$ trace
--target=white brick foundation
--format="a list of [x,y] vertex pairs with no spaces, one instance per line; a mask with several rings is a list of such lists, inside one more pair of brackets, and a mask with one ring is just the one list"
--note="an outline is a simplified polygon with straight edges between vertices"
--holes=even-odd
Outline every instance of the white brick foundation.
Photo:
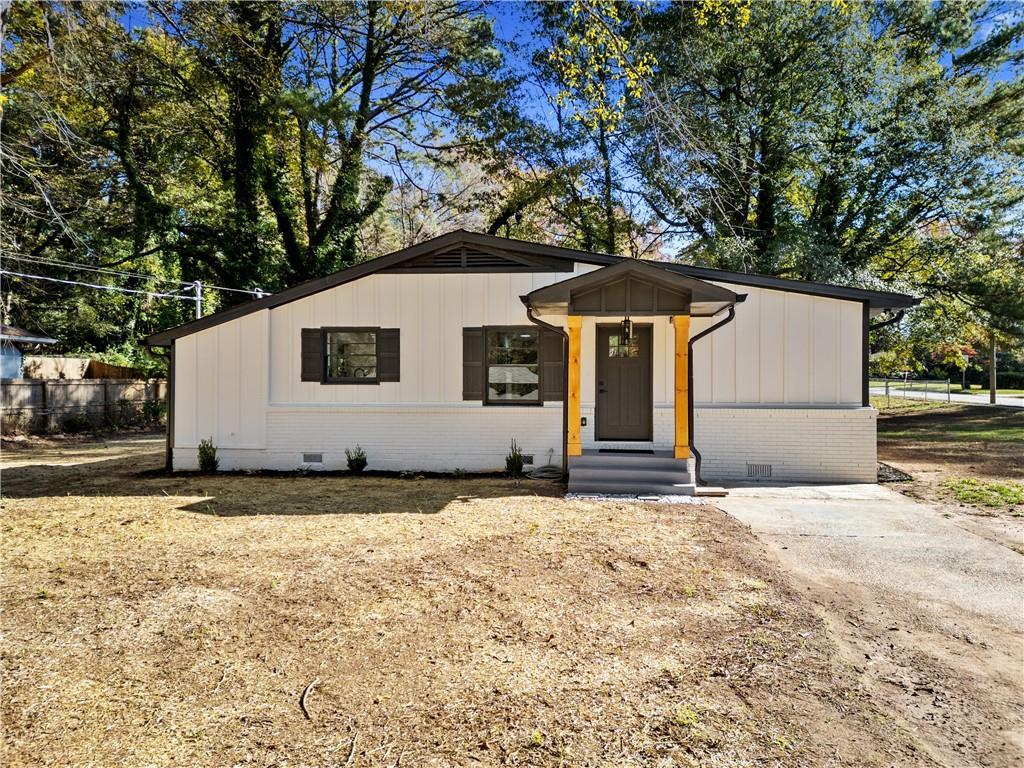
[[[504,470],[505,458],[514,437],[524,454],[533,454],[536,467],[552,461],[560,466],[562,458],[562,416],[560,403],[539,407],[510,407],[469,404],[429,406],[270,407],[267,412],[267,449],[218,449],[221,469],[264,469],[293,470],[303,467],[303,452],[323,453],[323,463],[315,469],[336,470],[347,468],[344,450],[360,445],[368,456],[368,469],[397,470],[450,471],[459,468],[471,471]],[[195,446],[175,446],[175,469],[194,469],[198,466]]]
[[748,464],[771,464],[771,481],[794,482],[873,483],[877,480],[876,449],[876,409],[861,407],[835,408],[790,407],[786,408],[698,407],[695,411],[695,445],[702,455],[701,473],[703,480],[724,482],[752,480],[748,475]]
[[[533,455],[535,465],[561,462],[562,413],[559,403],[540,407],[485,407],[469,404],[428,406],[269,407],[266,417],[267,449],[219,448],[220,468],[293,470],[303,467],[303,453],[322,453],[324,462],[315,469],[333,470],[346,469],[345,449],[361,445],[367,453],[370,469],[448,471],[459,468],[471,471],[502,470],[511,439],[515,438],[524,453]],[[870,408],[754,407],[696,407],[695,412],[695,443],[702,456],[702,479],[712,482],[750,481],[747,464],[770,464],[772,482],[876,482],[876,411]],[[655,441],[644,444],[659,449],[671,448],[674,423],[671,407],[657,406],[654,411]],[[196,469],[196,446],[177,445],[174,459],[175,469]],[[594,439],[592,407],[582,409],[589,425],[581,430],[585,447],[616,447],[616,443],[597,443]]]

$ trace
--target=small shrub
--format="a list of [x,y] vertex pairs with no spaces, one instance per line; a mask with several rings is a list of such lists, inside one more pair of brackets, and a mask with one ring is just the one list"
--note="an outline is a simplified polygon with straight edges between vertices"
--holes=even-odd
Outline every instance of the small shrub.
[[145,400],[142,407],[143,411],[143,417],[146,422],[150,424],[159,424],[163,422],[166,411],[166,402],[158,400]]
[[366,467],[368,462],[365,451],[357,444],[355,449],[351,450],[346,448],[345,451],[349,471],[355,474],[361,473]]
[[519,477],[523,475],[524,459],[521,451],[514,438],[511,442],[510,450],[506,457],[506,472],[512,477]]
[[2,420],[2,434],[7,435],[17,435],[24,434],[30,431],[32,421],[32,417],[29,412],[18,409],[14,410],[8,409],[4,409],[0,416],[0,420]]
[[64,433],[71,434],[75,434],[90,431],[93,427],[92,421],[87,414],[80,412],[66,414],[61,421],[61,428]]
[[219,460],[217,456],[217,449],[212,440],[212,436],[201,441],[198,446],[198,462],[201,473],[212,473],[216,472],[219,466]]

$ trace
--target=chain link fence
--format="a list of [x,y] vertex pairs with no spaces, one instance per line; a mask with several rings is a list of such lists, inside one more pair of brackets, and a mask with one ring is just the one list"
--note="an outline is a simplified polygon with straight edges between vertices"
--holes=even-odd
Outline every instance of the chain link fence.
[[869,381],[869,391],[873,395],[886,397],[886,406],[890,405],[893,398],[940,401],[951,402],[951,385],[949,379],[941,380],[901,378],[879,378],[871,377]]

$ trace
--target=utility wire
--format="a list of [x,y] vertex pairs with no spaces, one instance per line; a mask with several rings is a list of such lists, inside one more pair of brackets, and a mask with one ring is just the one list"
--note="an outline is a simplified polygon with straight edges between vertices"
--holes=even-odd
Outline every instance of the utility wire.
[[[79,263],[44,259],[18,255],[9,255],[4,258],[27,262],[113,275],[142,278],[151,280],[177,284],[189,289],[195,284],[191,282],[141,273],[87,265]],[[257,289],[240,289],[208,284],[204,282],[203,289],[212,289],[230,292],[242,293],[259,297],[268,293]]]
[[74,285],[103,290],[146,295],[152,297],[159,297],[174,298],[183,300],[194,301],[194,297],[184,296],[172,293],[165,293],[143,290],[131,289],[114,286],[103,285],[30,274],[0,269],[0,275],[6,275],[30,279],[34,279],[70,285]]

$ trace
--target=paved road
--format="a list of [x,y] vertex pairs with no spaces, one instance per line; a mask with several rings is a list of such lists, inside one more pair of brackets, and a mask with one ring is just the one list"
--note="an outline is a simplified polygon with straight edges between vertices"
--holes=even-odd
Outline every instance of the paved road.
[[[948,396],[952,402],[979,405],[989,405],[989,394],[986,392],[982,394],[962,394],[952,393]],[[924,397],[924,393],[920,388],[906,391],[910,399],[936,401],[941,402],[946,400],[946,394],[935,391],[928,393],[928,397]],[[996,404],[1002,406],[1024,408],[1024,397],[1019,396],[997,395]],[[898,397],[904,394],[904,390],[890,385],[890,396]],[[884,396],[886,393],[884,387],[871,387],[870,394]]]
[[950,607],[997,622],[1014,631],[1024,631],[1024,557],[1002,545],[967,532],[930,505],[911,500],[880,485],[852,485],[844,486],[746,487],[731,489],[729,495],[714,504],[753,527],[754,531],[774,548],[785,566],[808,580],[881,588],[888,594],[907,598],[944,616]]

